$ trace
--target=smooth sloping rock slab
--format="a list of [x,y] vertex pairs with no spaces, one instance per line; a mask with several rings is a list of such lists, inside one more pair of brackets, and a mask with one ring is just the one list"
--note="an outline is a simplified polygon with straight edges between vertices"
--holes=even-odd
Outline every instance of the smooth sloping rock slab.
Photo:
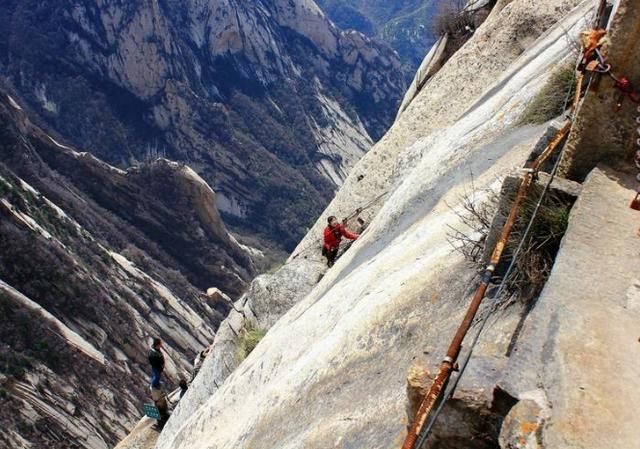
[[204,361],[201,372],[193,381],[184,399],[179,403],[163,431],[170,434],[174,432],[214,394],[225,380],[235,369],[240,362],[237,357],[237,338],[247,319],[259,329],[268,330],[286,311],[310,292],[325,269],[324,264],[300,258],[287,264],[272,274],[264,274],[254,279],[245,295],[236,302],[236,307],[222,323],[215,336],[210,353]]
[[159,431],[154,429],[154,425],[156,421],[145,417],[140,420],[136,426],[125,439],[120,442],[114,449],[153,449],[159,435]]
[[[521,167],[544,128],[514,128],[509,118],[518,117],[525,105],[545,83],[546,75],[571,54],[565,35],[581,29],[587,8],[578,8],[514,62],[507,73],[488,89],[474,108],[447,129],[445,120],[436,121],[440,129],[409,147],[399,142],[403,155],[394,174],[395,189],[384,199],[384,204],[365,232],[305,298],[279,319],[256,348],[210,397],[191,414],[172,417],[159,440],[156,449],[251,449],[352,448],[383,449],[399,446],[406,431],[406,374],[414,355],[427,352],[429,370],[438,364],[466,309],[467,289],[475,273],[451,247],[448,237],[449,226],[460,226],[455,210],[471,182],[482,193],[515,167]],[[468,370],[459,391],[481,392],[489,399],[506,366],[506,352],[522,311],[513,307],[491,329],[492,333],[478,348],[473,366]],[[214,373],[214,359],[205,363],[195,383]],[[568,3],[559,1],[544,3],[559,16]],[[376,179],[384,178],[386,169],[376,166]],[[518,1],[516,6],[530,12],[530,3]],[[457,435],[442,435],[449,440],[459,436],[458,426],[451,426]],[[318,237],[320,229],[310,233],[308,240]],[[183,400],[190,402],[189,392]],[[192,386],[196,395],[199,385]]]
[[596,168],[588,177],[571,214],[570,222],[550,278],[534,309],[528,317],[515,349],[503,387],[515,397],[538,387],[544,389],[551,404],[552,415],[542,435],[543,447],[565,449],[640,448],[640,421],[637,414],[640,409],[640,345],[638,341],[640,316],[640,241],[640,213],[627,207],[635,192],[622,186],[623,182],[615,172]]

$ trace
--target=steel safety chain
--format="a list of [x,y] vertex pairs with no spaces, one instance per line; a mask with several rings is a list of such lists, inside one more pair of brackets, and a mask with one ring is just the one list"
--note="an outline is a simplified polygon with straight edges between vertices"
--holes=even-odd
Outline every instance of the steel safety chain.
[[[586,95],[582,99],[584,72],[588,64],[595,60],[594,69],[607,70],[606,61],[600,61],[597,51],[606,32],[602,30],[597,30],[595,46],[583,45],[594,57],[587,57],[587,50],[576,65],[577,72],[575,82],[576,90],[568,119],[544,150],[526,171],[492,254],[490,262],[470,303],[464,318],[455,335],[440,366],[439,372],[424,397],[407,433],[401,449],[418,449],[422,448],[447,400],[451,396],[469,361],[474,347],[477,342],[490,314],[487,314],[481,322],[480,328],[471,345],[463,365],[459,367],[457,361],[461,351],[462,343],[471,327],[487,289],[496,266],[501,259],[522,204],[527,195],[539,169],[555,150],[559,147],[561,155],[565,149],[562,143],[569,133]],[[525,231],[525,236],[530,231],[543,199],[555,176],[561,157],[557,157],[549,180],[546,185]],[[507,272],[511,272],[517,259],[517,255],[522,249],[524,238],[523,236]],[[454,378],[452,385],[447,386],[453,371],[459,371],[458,376]],[[565,99],[565,111],[572,95],[569,90]],[[591,86],[592,78],[587,82],[586,91]],[[503,280],[498,291],[501,292],[505,285]]]
[[[593,29],[583,34],[584,51],[579,68],[582,72],[588,72],[607,75],[613,80],[615,88],[621,92],[615,107],[616,113],[621,109],[623,100],[628,97],[635,104],[640,104],[640,93],[631,82],[628,77],[616,75],[612,69],[612,65],[606,61],[606,57],[602,49],[606,35],[606,31],[601,29]],[[634,154],[634,163],[640,172],[640,105],[636,110],[638,114],[635,118],[636,130],[636,150]],[[639,185],[636,188],[636,194],[630,205],[631,208],[640,211],[640,173],[638,173],[636,179]]]
[[579,70],[599,74],[608,75],[614,82],[614,87],[620,91],[620,97],[616,105],[616,112],[622,107],[622,101],[627,97],[635,103],[640,104],[640,93],[626,76],[620,76],[613,72],[611,64],[607,62],[606,57],[602,50],[606,35],[606,30],[594,29],[584,33],[584,38],[585,48]]

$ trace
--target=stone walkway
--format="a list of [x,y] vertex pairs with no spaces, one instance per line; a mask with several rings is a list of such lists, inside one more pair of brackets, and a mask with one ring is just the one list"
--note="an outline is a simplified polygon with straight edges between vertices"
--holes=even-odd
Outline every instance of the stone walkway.
[[634,191],[625,187],[619,175],[607,169],[595,169],[585,181],[582,192],[572,211],[569,226],[549,280],[534,309],[528,317],[512,358],[504,386],[514,396],[530,395],[533,390],[543,390],[551,407],[551,416],[542,433],[543,446],[528,447],[599,449],[610,447],[640,449],[640,387],[640,325],[640,235],[640,212],[628,208]]

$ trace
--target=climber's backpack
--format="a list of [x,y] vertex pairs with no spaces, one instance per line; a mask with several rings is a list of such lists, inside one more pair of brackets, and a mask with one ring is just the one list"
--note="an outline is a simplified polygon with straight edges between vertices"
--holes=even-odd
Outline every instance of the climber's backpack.
[[146,416],[153,419],[160,420],[161,418],[160,412],[157,407],[153,404],[149,403],[145,403],[144,405],[143,403],[143,409]]

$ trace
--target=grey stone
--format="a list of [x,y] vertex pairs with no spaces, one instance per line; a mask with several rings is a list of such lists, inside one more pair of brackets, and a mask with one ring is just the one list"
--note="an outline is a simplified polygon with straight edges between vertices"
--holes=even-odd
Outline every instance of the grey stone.
[[[640,136],[635,132],[638,125],[635,120],[640,114],[637,110],[638,105],[625,96],[621,97],[621,91],[616,88],[613,80],[606,75],[595,80],[598,87],[591,90],[585,99],[570,136],[567,150],[561,164],[561,172],[564,177],[581,181],[600,162],[621,170],[636,170],[631,163],[635,140]],[[640,78],[640,54],[637,50],[637,43],[640,38],[640,31],[637,24],[640,20],[640,3],[636,0],[616,0],[614,13],[609,24],[607,63],[611,64],[612,72],[619,77],[626,77],[633,83],[637,83]]]
[[[287,263],[271,274],[263,274],[254,279],[245,295],[235,303],[234,308],[220,326],[216,334],[208,355],[183,400],[179,403],[163,431],[170,435],[216,392],[230,374],[231,375],[241,361],[237,355],[239,334],[248,323],[257,328],[265,331],[271,328],[276,321],[297,302],[304,298],[318,282],[318,278],[327,268],[320,263],[301,258]],[[217,288],[210,293],[217,295]]]
[[640,390],[637,386],[640,363],[637,324],[640,319],[640,283],[636,269],[640,262],[640,240],[638,236],[638,212],[627,207],[635,192],[627,187],[625,176],[607,169],[596,169],[587,178],[571,213],[569,225],[549,279],[533,310],[527,318],[512,355],[506,375],[501,384],[512,396],[518,397],[524,392],[540,388],[544,390],[554,411],[543,433],[544,447],[594,449],[606,447],[639,448],[640,442],[637,425],[637,411],[640,407]]
[[[503,421],[502,428],[499,438],[499,442],[501,449],[543,449],[542,440],[542,434],[544,426],[549,413],[548,406],[533,399],[521,399],[509,412]],[[543,397],[544,393],[539,391],[532,394]]]
[[251,284],[246,294],[243,309],[246,314],[253,317],[258,327],[264,329],[270,329],[280,317],[305,296],[318,283],[319,279],[326,269],[325,265],[320,262],[300,258],[289,262],[284,265],[273,274],[265,274],[257,277]]

